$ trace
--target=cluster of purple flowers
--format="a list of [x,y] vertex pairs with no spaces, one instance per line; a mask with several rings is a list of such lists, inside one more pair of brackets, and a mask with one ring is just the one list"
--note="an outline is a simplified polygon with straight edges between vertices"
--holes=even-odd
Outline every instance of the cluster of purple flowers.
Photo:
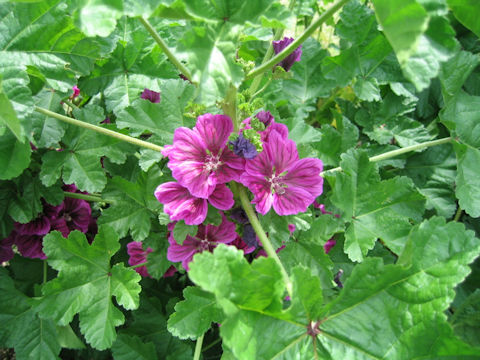
[[[84,233],[89,233],[93,237],[97,230],[95,219],[91,215],[91,208],[88,202],[84,200],[66,197],[60,205],[54,206],[43,201],[43,212],[35,219],[25,224],[15,223],[14,228],[7,238],[0,241],[0,262],[7,261],[14,257],[14,253],[11,245],[15,245],[21,255],[30,258],[46,259],[42,249],[43,237],[51,231],[56,230],[60,231],[64,237],[68,237],[69,233],[74,230],[78,230]],[[75,185],[65,185],[63,190],[71,192],[79,192]]]

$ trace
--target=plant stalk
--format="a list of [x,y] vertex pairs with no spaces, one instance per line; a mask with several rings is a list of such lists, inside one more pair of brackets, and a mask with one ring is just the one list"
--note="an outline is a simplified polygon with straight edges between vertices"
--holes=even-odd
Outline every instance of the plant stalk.
[[267,236],[251,205],[246,192],[246,188],[242,186],[239,186],[238,189],[239,196],[244,210],[246,213],[250,223],[255,231],[261,242],[263,247],[267,253],[268,257],[273,258],[279,267],[285,282],[288,294],[292,297],[292,284],[287,272],[280,260],[273,246]]
[[71,198],[80,199],[92,202],[94,202],[113,203],[115,201],[104,199],[97,195],[88,194],[76,193],[65,191],[64,190],[64,195]]
[[196,342],[195,350],[193,360],[199,360],[202,352],[202,348],[204,336],[204,334],[200,335],[202,336],[199,336]]
[[345,4],[350,0],[338,0],[329,8],[316,20],[296,39],[288,46],[281,52],[272,58],[268,61],[262,64],[247,74],[246,79],[251,79],[261,74],[269,69],[273,67],[284,59],[289,55],[300,45],[307,40],[307,38],[311,36],[313,32],[327,20]]
[[167,45],[152,26],[148,20],[142,17],[139,17],[139,20],[150,34],[162,50],[167,56],[168,58],[186,78],[190,81],[192,80],[192,76],[188,69],[180,62],[170,50]]
[[73,118],[58,114],[47,109],[35,106],[35,111],[51,117],[64,122],[98,132],[108,136],[116,138],[123,141],[131,143],[138,146],[161,152],[164,148],[161,146],[144,141],[105,128],[81,121],[77,120]]
[[[378,155],[369,158],[369,162],[376,162],[388,159],[405,153],[426,148],[451,142],[453,138],[448,137],[423,143],[414,145],[391,151]],[[319,174],[322,176],[328,173],[340,171],[343,169],[341,167],[337,167],[332,169],[326,170]]]

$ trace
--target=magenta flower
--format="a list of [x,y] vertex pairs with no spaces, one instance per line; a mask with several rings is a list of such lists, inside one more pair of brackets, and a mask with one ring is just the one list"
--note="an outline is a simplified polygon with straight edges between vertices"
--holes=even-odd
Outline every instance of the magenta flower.
[[233,180],[238,181],[244,167],[244,159],[238,157],[226,146],[229,136],[233,129],[232,120],[227,116],[206,114],[198,117],[196,125],[193,129],[182,127],[175,130],[173,144],[172,146],[167,146],[162,153],[169,158],[168,166],[172,171],[172,175],[180,184],[188,189],[193,196],[206,199],[214,192],[217,184],[223,184]]
[[291,235],[293,235],[294,231],[295,233],[296,228],[297,227],[293,224],[288,224],[288,229]]
[[49,211],[57,211],[57,215],[50,218],[51,226],[52,230],[57,230],[61,232],[64,237],[68,237],[69,233],[74,230],[78,230],[84,233],[88,231],[91,220],[91,208],[88,202],[84,200],[66,197],[64,201],[61,205],[54,207],[48,204],[48,207],[55,209],[49,209]]
[[212,251],[219,243],[223,243],[227,244],[232,242],[236,239],[237,235],[235,231],[235,224],[227,219],[222,212],[222,223],[218,226],[210,225],[200,225],[199,224],[197,234],[193,237],[188,234],[182,245],[178,244],[171,233],[169,237],[169,241],[170,245],[167,251],[167,260],[174,262],[182,262],[182,266],[188,271],[189,270],[188,265],[196,253],[200,253],[204,251]]
[[74,98],[78,97],[80,94],[80,90],[75,84],[72,89],[73,91],[73,93],[71,97]]
[[256,248],[255,246],[251,246],[244,242],[241,237],[237,235],[236,239],[228,245],[234,246],[238,249],[243,251],[245,255],[253,252]]
[[267,213],[272,206],[278,215],[290,215],[306,211],[307,208],[323,190],[323,180],[319,175],[323,168],[322,160],[311,158],[299,159],[295,143],[291,140],[283,138],[281,134],[276,131],[272,131],[269,136],[269,141],[265,143],[263,152],[254,159],[246,162],[245,171],[241,178],[241,182],[250,189],[254,196],[252,203],[256,205],[256,210],[263,215]]
[[266,126],[264,127],[268,127],[274,120],[274,118],[270,111],[263,111],[263,110],[261,111],[254,116]]
[[[290,70],[294,63],[301,60],[302,50],[301,51],[302,45],[301,45],[295,49],[295,50],[279,63],[275,66],[280,66],[286,71]],[[294,41],[294,39],[289,37],[284,37],[284,40],[274,41],[272,43],[275,54],[277,54],[284,50],[284,49]]]
[[23,257],[32,258],[38,258],[43,260],[47,258],[43,251],[43,236],[39,235],[29,235],[21,234],[17,233],[15,237],[15,244],[18,250]]
[[326,254],[328,254],[331,249],[336,245],[336,241],[332,238],[331,237],[324,245],[324,249]]
[[160,92],[158,92],[145,88],[141,95],[141,98],[149,101],[153,103],[159,103],[161,99],[160,96]]
[[233,206],[234,202],[233,195],[229,188],[224,184],[218,184],[207,199],[199,198],[192,195],[189,190],[178,183],[174,182],[168,182],[162,184],[157,187],[154,194],[158,201],[164,204],[164,210],[166,214],[170,215],[171,220],[177,221],[184,220],[187,225],[197,225],[202,223],[206,218],[208,210],[208,203],[220,210],[228,210]]
[[[148,247],[147,250],[143,250],[142,242],[134,242],[127,243],[127,252],[129,256],[128,262],[130,266],[133,266],[147,262],[147,255],[154,250]],[[146,265],[135,268],[135,271],[143,277],[150,277]]]

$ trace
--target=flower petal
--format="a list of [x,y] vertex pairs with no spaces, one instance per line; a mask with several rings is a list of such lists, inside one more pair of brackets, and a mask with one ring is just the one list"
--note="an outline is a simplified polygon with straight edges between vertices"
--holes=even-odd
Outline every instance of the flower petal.
[[223,213],[221,213],[222,217],[222,221],[219,226],[209,225],[206,226],[206,237],[210,242],[221,243],[229,243],[235,240],[237,236],[236,231],[236,226],[234,222],[229,221]]
[[323,179],[320,175],[323,169],[323,165],[321,160],[313,158],[304,158],[294,163],[288,170],[287,174],[283,178],[283,182],[289,186],[287,187],[294,187],[301,188],[307,191],[315,198],[323,192]]
[[217,183],[217,177],[215,173],[211,173],[204,168],[204,163],[192,161],[184,161],[180,163],[172,161],[169,161],[168,166],[172,171],[172,176],[182,185],[187,188],[194,196],[206,199],[214,190]]
[[198,248],[197,250],[198,241],[189,236],[188,235],[181,246],[175,240],[171,234],[168,241],[170,245],[167,251],[167,260],[174,262],[182,262],[182,266],[188,271],[188,264],[192,259],[195,253],[199,252]]
[[270,184],[266,181],[264,177],[253,176],[248,174],[244,174],[241,178],[241,183],[248,187],[250,191],[254,194],[254,199],[252,200],[252,204],[256,204],[256,209],[260,214],[265,215],[270,209],[273,203],[273,193],[272,195]]
[[273,164],[268,154],[264,149],[258,156],[251,160],[245,162],[245,172],[240,178],[240,182],[244,183],[245,186],[248,186],[242,180],[245,174],[258,177],[259,178],[264,179],[265,177],[270,178],[273,174]]
[[215,115],[207,113],[198,117],[194,129],[200,136],[205,143],[207,148],[214,154],[217,155],[225,146],[230,135],[233,130],[233,124],[231,118],[225,115]]
[[171,216],[171,219],[175,221],[184,220],[187,225],[197,225],[202,223],[206,218],[208,207],[207,202],[205,199],[194,197],[186,188],[175,182],[168,182],[158,186],[154,192],[156,199],[164,205],[164,212]]
[[168,155],[169,159],[180,162],[185,161],[194,161],[202,163],[204,162],[206,155],[206,145],[197,132],[185,127],[181,127],[175,130],[173,142],[173,146],[164,150],[164,155]]
[[284,138],[280,133],[274,130],[270,133],[268,142],[264,146],[264,152],[266,152],[273,165],[275,168],[275,173],[278,175],[286,170],[295,163],[298,159],[298,153],[295,142],[291,140]]
[[301,212],[305,212],[310,204],[314,201],[314,199],[309,192],[301,188],[293,187],[287,187],[282,195],[277,193],[273,195],[273,207],[276,213],[281,216],[288,215],[292,215],[297,214]]
[[218,184],[215,189],[213,193],[209,196],[208,201],[216,208],[222,210],[229,210],[234,204],[233,194],[229,188],[224,184]]

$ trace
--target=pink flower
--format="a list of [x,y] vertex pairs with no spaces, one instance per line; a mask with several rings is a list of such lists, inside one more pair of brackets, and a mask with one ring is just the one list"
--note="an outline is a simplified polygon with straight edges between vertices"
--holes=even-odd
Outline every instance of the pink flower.
[[[127,252],[129,256],[128,262],[130,266],[133,266],[147,262],[147,255],[154,250],[148,247],[147,250],[143,250],[142,242],[131,242],[127,244]],[[144,277],[150,277],[146,265],[135,268],[135,271]]]
[[295,232],[296,228],[297,227],[293,224],[288,224],[288,229],[291,235]]
[[263,152],[254,159],[246,162],[245,171],[241,178],[241,182],[250,189],[254,196],[252,203],[256,205],[256,210],[264,215],[272,208],[280,215],[290,215],[306,211],[307,208],[323,190],[323,180],[319,175],[323,168],[322,160],[311,158],[299,159],[295,143],[274,130],[269,134],[269,141],[265,143]]
[[164,204],[164,211],[170,216],[171,220],[177,221],[184,220],[187,225],[197,225],[202,223],[206,219],[208,208],[208,202],[213,206],[221,210],[228,210],[233,206],[234,202],[233,195],[229,188],[224,184],[218,184],[207,199],[199,198],[192,195],[189,190],[178,183],[174,182],[168,182],[162,184],[157,187],[154,193],[158,201]]
[[237,236],[235,229],[235,224],[227,219],[222,212],[222,221],[219,226],[207,225],[199,225],[197,233],[194,237],[189,235],[188,234],[182,245],[178,244],[171,233],[169,237],[169,241],[170,245],[167,251],[167,260],[174,262],[182,262],[182,266],[188,271],[189,270],[188,265],[196,253],[200,253],[204,251],[211,251],[220,243],[228,244],[235,240]]
[[80,94],[80,90],[75,84],[72,89],[73,90],[72,99],[78,97]]
[[161,99],[161,96],[160,92],[158,92],[145,88],[141,95],[141,98],[149,101],[153,103],[159,103]]
[[331,237],[324,245],[324,249],[326,254],[328,254],[331,249],[336,245],[336,241],[332,238]]
[[206,199],[214,192],[217,184],[223,184],[233,180],[238,181],[244,167],[244,160],[233,153],[226,145],[229,136],[233,129],[232,120],[227,116],[206,114],[198,117],[196,125],[193,129],[182,127],[176,129],[172,146],[167,146],[161,154],[169,157],[168,165],[172,172],[173,177],[183,186],[187,188],[193,196]]

